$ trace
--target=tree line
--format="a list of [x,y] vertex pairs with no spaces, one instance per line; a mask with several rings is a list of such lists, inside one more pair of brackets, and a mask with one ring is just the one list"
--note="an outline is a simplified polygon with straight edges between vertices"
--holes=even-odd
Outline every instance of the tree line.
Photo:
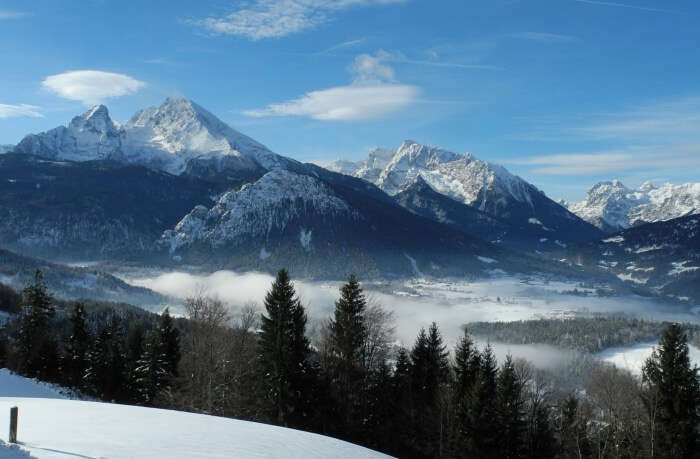
[[13,370],[25,375],[59,383],[101,399],[261,421],[336,437],[404,458],[698,458],[700,391],[697,369],[690,364],[686,335],[678,325],[670,324],[663,333],[659,346],[644,366],[642,379],[610,365],[597,365],[583,392],[562,392],[548,376],[523,360],[506,357],[500,366],[490,346],[479,349],[467,331],[450,353],[436,323],[420,330],[410,349],[394,344],[392,315],[368,300],[354,275],[341,287],[332,316],[314,334],[287,271],[280,270],[265,297],[263,313],[250,305],[233,314],[222,301],[200,293],[185,301],[187,320],[174,320],[166,311],[156,320],[124,322],[105,316],[93,332],[87,325],[90,314],[78,303],[70,316],[70,333],[60,342],[52,330],[53,302],[39,275],[22,293],[21,312],[4,345],[4,359]]

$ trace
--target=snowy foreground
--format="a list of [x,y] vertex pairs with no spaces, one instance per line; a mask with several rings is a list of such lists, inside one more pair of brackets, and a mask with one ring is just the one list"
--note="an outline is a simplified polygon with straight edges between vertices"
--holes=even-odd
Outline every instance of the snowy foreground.
[[[33,381],[10,374],[7,370],[0,370],[0,440],[8,441],[10,407],[19,406],[19,421],[18,436],[20,447],[36,458],[215,458],[380,458],[389,456],[349,443],[319,435],[257,423],[175,411],[93,402],[69,400]],[[26,457],[21,451],[11,450],[0,442],[0,458],[21,458]],[[44,396],[53,398],[38,398],[40,391]]]

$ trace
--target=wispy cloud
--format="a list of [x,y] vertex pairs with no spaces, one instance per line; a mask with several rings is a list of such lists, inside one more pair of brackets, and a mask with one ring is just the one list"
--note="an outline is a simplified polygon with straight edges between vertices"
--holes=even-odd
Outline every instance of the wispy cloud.
[[19,11],[1,10],[0,11],[0,20],[5,20],[20,19],[29,16],[29,13]]
[[286,102],[271,104],[262,109],[245,111],[244,114],[255,117],[274,116],[303,116],[325,121],[354,121],[374,118],[386,115],[415,102],[420,92],[417,87],[398,83],[393,69],[385,63],[384,54],[379,52],[373,55],[365,54],[358,55],[348,69],[354,76],[352,84],[309,92],[298,98]]
[[269,38],[278,38],[312,29],[331,20],[334,14],[352,7],[382,5],[406,2],[408,0],[254,0],[244,7],[222,17],[210,17],[190,22],[213,33],[240,36],[254,40]]
[[44,116],[39,112],[40,108],[34,105],[22,104],[13,105],[9,104],[0,104],[0,119],[7,118],[24,117],[28,117],[39,118]]
[[590,125],[573,128],[573,132],[594,139],[618,139],[639,142],[640,140],[678,142],[681,138],[683,141],[700,140],[700,97],[692,96],[679,99],[657,102],[627,109],[622,111],[595,115],[598,120]]
[[132,94],[143,88],[146,84],[127,75],[93,70],[80,70],[76,71],[70,71],[46,77],[42,83],[43,88],[65,99],[80,101],[87,105],[99,103],[107,99]]
[[573,42],[578,41],[578,38],[573,36],[567,35],[558,34],[541,32],[521,32],[512,34],[513,39],[514,38],[538,42],[548,44],[555,44]]
[[655,12],[671,12],[670,10],[653,7],[624,3],[613,2],[597,0],[572,0],[579,3],[584,3],[593,5],[597,5],[613,7],[625,8],[632,9]]
[[329,47],[321,51],[314,53],[316,55],[325,55],[332,54],[338,51],[347,49],[354,48],[366,42],[366,38],[360,38],[358,39],[348,40]]
[[504,160],[508,163],[533,167],[532,172],[537,174],[552,175],[589,175],[638,170],[684,168],[700,168],[700,143],[658,147],[632,148],[627,149],[585,153],[574,153],[536,156],[517,160]]

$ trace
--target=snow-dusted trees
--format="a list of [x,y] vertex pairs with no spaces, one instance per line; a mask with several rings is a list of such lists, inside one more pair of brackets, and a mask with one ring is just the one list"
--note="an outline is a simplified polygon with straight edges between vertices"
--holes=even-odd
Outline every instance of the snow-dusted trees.
[[74,307],[73,311],[70,317],[71,329],[71,333],[65,345],[65,349],[63,361],[63,379],[69,387],[77,389],[82,389],[83,385],[83,379],[87,365],[87,356],[90,345],[93,339],[88,329],[85,314],[85,308],[83,304],[77,303]]
[[55,313],[54,300],[43,281],[43,273],[38,269],[35,274],[34,282],[26,286],[22,293],[22,309],[17,337],[18,356],[19,368],[22,373],[32,377],[36,377],[50,381],[56,381],[58,369],[58,356],[56,340],[49,329],[51,321]]

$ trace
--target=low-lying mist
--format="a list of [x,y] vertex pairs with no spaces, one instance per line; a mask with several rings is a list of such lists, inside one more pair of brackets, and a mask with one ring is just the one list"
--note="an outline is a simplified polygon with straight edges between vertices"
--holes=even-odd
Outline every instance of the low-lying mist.
[[[412,344],[420,328],[429,326],[432,321],[437,322],[449,348],[453,347],[463,332],[463,327],[471,321],[514,321],[550,317],[567,317],[581,313],[623,313],[650,320],[665,320],[698,322],[698,316],[676,305],[637,296],[597,296],[593,289],[582,288],[575,282],[552,282],[540,279],[521,279],[505,276],[471,282],[463,281],[434,281],[418,280],[389,283],[363,283],[368,299],[394,313],[397,340],[408,347]],[[256,272],[238,273],[231,271],[220,271],[209,274],[196,274],[177,271],[164,273],[146,273],[124,277],[126,281],[181,300],[201,292],[217,297],[235,308],[254,302],[262,309],[263,299],[273,280],[271,275]],[[327,320],[332,314],[335,302],[339,295],[340,282],[320,282],[294,281],[296,290],[307,310],[311,324]],[[553,367],[569,358],[571,352],[547,345],[518,345],[498,343],[490,343],[500,360],[507,354],[528,359],[540,367]],[[184,312],[180,303],[171,306],[174,312]]]

